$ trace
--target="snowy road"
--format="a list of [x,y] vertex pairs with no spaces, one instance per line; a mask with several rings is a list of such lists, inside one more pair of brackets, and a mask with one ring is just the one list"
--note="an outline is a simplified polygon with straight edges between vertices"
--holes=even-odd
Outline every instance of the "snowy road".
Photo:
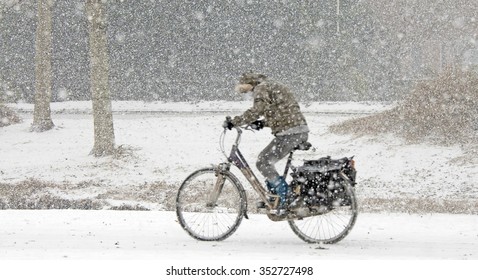
[[37,210],[31,211],[5,210],[0,212],[0,219],[2,223],[0,230],[0,259],[122,259],[205,260],[236,260],[271,259],[284,260],[291,259],[302,260],[359,259],[378,260],[385,259],[404,260],[445,259],[478,259],[478,215],[452,215],[436,214],[430,215],[388,214],[361,214],[351,234],[338,244],[328,245],[307,244],[294,235],[287,223],[275,223],[260,215],[251,215],[250,220],[244,220],[237,232],[228,239],[221,242],[198,242],[187,235],[176,221],[174,212],[148,211],[107,211]]

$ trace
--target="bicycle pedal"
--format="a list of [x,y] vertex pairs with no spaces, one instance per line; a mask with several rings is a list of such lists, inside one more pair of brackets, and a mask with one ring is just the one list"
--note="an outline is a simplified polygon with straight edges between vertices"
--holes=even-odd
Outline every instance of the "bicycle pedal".
[[271,209],[270,212],[271,214],[281,217],[286,216],[288,213],[289,212],[285,209]]
[[262,201],[260,201],[256,203],[256,207],[259,209],[263,209],[266,208],[266,204]]

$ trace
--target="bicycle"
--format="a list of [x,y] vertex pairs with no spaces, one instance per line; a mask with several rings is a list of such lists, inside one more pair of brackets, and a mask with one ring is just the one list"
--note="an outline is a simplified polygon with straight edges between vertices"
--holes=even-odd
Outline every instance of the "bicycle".
[[[288,175],[290,169],[293,169],[288,198],[288,213],[284,215],[277,215],[279,196],[268,191],[257,178],[239,149],[242,132],[242,128],[236,126],[237,135],[229,155],[225,154],[224,141],[227,129],[220,135],[220,144],[222,153],[226,156],[227,161],[209,168],[199,169],[188,176],[180,186],[176,200],[176,212],[178,220],[183,229],[195,239],[203,241],[221,241],[232,235],[240,225],[244,217],[248,220],[246,193],[240,181],[231,171],[231,165],[237,167],[243,174],[261,200],[257,207],[265,210],[270,220],[275,221],[287,221],[295,234],[303,240],[309,243],[318,243],[331,244],[340,241],[350,232],[354,225],[358,214],[355,193],[355,169],[353,157],[336,160],[326,157],[313,161],[304,161],[304,166],[292,167],[293,153],[298,150],[307,151],[312,146],[308,141],[299,145],[289,154],[284,172],[284,178]],[[251,130],[249,125],[244,128]]]

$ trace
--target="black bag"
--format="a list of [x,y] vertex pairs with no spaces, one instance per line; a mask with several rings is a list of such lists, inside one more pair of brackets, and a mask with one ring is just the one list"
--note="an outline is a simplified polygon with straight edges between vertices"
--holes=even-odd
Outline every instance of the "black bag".
[[353,183],[355,180],[355,176],[356,172],[354,168],[351,163],[353,159],[345,157],[340,159],[333,159],[329,156],[323,157],[316,160],[306,160],[303,165],[295,169],[292,175],[294,178],[298,178],[302,177],[311,180],[320,180],[320,178],[331,175],[331,173],[337,173],[342,170],[350,179]]

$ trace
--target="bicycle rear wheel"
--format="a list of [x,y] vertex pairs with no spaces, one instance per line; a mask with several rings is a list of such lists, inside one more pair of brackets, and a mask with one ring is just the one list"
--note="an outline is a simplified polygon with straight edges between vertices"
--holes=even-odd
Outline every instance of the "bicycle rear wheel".
[[344,189],[347,196],[346,203],[341,203],[326,213],[301,219],[302,220],[290,220],[289,224],[294,233],[303,240],[309,243],[318,243],[331,244],[336,243],[345,238],[354,226],[358,213],[357,208],[357,204],[354,189],[348,182],[342,181],[342,186]]
[[196,171],[187,177],[180,187],[177,195],[176,206],[176,212],[180,224],[193,238],[204,241],[220,241],[225,239],[235,232],[241,222],[246,210],[247,205],[246,196],[243,188],[239,181],[233,174],[228,171],[223,171],[219,174],[214,168],[204,168]]

